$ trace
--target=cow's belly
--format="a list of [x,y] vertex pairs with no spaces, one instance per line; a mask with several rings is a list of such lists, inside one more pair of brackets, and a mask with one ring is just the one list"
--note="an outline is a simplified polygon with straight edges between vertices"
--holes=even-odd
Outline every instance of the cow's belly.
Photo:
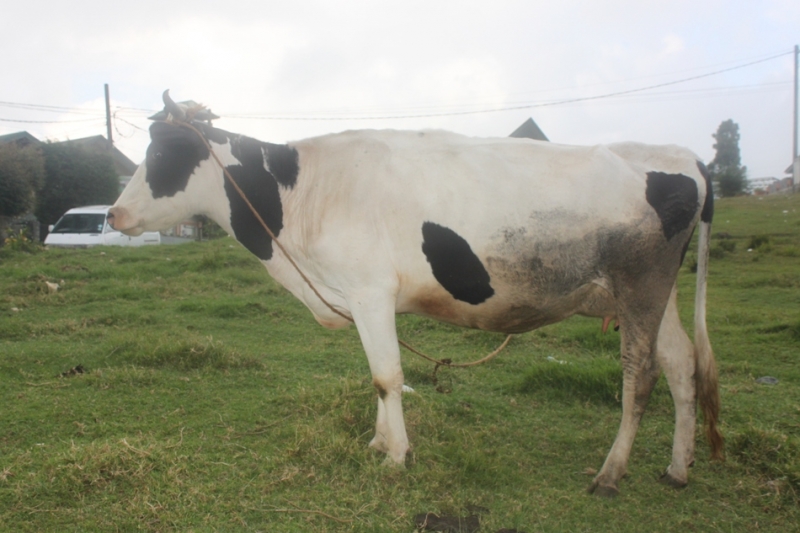
[[613,298],[601,279],[584,284],[564,295],[555,295],[533,291],[527,292],[517,287],[508,287],[500,290],[489,300],[479,305],[473,305],[456,300],[440,287],[435,286],[418,289],[412,297],[399,301],[398,312],[417,314],[454,325],[504,333],[522,333],[561,321],[575,314],[598,317],[611,317],[616,315]]

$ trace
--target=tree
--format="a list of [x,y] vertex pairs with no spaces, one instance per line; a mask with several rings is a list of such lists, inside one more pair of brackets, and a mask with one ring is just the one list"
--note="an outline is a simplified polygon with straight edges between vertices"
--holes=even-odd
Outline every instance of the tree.
[[715,159],[708,165],[709,173],[717,185],[717,189],[721,197],[735,196],[744,192],[747,180],[746,176],[747,172],[746,167],[742,166],[739,147],[739,125],[729,119],[720,124],[716,133],[711,136],[717,141],[713,146],[716,151]]
[[35,146],[20,147],[12,143],[0,145],[0,247],[4,243],[7,236],[7,227],[11,220],[30,211],[34,207],[37,191],[43,186],[45,174],[44,161],[41,151]]
[[63,143],[51,143],[43,145],[44,160],[46,174],[44,186],[38,196],[35,214],[42,224],[54,224],[68,209],[81,206],[92,205],[112,204],[119,195],[119,183],[110,154],[93,152],[81,147]]

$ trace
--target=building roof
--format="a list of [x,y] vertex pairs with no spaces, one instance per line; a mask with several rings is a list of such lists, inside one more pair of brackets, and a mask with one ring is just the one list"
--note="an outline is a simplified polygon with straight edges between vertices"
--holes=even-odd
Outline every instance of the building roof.
[[27,146],[33,144],[40,144],[40,141],[26,131],[17,132],[3,135],[0,135],[0,144],[14,143],[21,147]]
[[[786,174],[793,174],[793,171],[794,163],[793,163],[789,165],[785,171]],[[797,158],[800,159],[800,156]]]
[[549,141],[549,140],[532,118],[529,118],[513,132],[508,136],[516,138],[527,138],[544,141]]

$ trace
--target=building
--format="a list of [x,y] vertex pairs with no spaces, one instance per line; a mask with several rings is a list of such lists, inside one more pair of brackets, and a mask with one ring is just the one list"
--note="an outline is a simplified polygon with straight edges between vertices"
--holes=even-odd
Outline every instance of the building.
[[543,141],[549,141],[549,140],[532,118],[529,118],[513,132],[508,137],[521,138],[526,138]]
[[33,144],[38,144],[41,142],[26,131],[22,131],[15,133],[0,135],[0,144],[4,144],[13,143],[20,147],[24,147]]
[[798,185],[800,185],[800,157],[797,157],[792,164],[789,165],[785,171],[785,173],[791,175],[788,179],[792,180],[791,188],[792,186],[792,191],[796,190]]
[[762,177],[760,178],[748,179],[746,185],[747,189],[747,193],[757,195],[767,195],[770,188],[778,179],[774,177]]

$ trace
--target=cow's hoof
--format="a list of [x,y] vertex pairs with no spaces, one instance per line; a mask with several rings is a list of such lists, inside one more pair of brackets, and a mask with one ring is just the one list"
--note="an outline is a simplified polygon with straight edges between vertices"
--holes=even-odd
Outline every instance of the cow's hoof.
[[376,435],[369,444],[369,448],[370,447],[382,453],[388,453],[389,450],[386,439],[377,435]]
[[597,496],[605,498],[615,498],[619,493],[617,486],[601,484],[595,481],[589,488],[588,492]]
[[665,485],[678,489],[686,487],[688,483],[688,480],[676,478],[668,470],[659,478],[659,482]]
[[387,456],[382,463],[382,467],[386,468],[401,469],[405,469],[405,462],[398,462],[390,456]]

